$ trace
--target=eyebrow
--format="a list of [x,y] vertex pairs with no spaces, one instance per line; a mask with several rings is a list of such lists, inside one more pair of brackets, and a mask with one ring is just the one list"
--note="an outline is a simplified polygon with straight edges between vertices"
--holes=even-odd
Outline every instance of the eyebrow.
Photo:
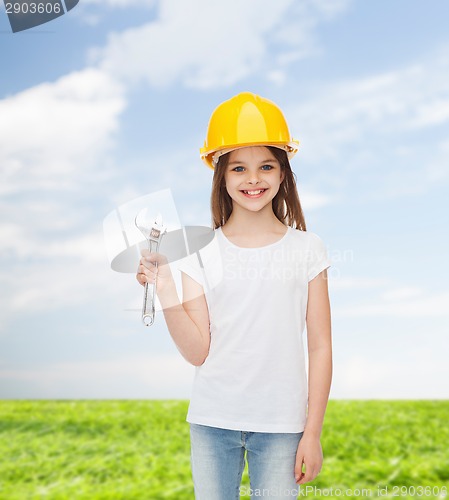
[[[260,162],[261,164],[272,163],[278,163],[278,161],[277,160],[273,158],[274,159],[267,159]],[[228,165],[239,164],[243,164],[246,162],[242,161],[235,160],[229,162]]]

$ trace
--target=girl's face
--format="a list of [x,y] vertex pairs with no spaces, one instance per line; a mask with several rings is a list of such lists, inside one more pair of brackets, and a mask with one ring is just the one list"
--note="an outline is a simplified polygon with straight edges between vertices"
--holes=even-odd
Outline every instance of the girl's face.
[[284,178],[280,165],[269,149],[263,146],[252,146],[250,147],[244,147],[230,152],[229,160],[224,177],[227,192],[233,201],[233,207],[236,203],[240,206],[251,211],[258,211],[271,202],[278,192],[280,185]]

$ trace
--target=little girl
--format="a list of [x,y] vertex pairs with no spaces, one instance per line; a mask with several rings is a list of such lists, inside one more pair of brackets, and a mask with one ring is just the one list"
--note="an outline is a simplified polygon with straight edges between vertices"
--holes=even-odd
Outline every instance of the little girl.
[[[183,303],[179,301],[167,258],[159,253],[142,252],[137,278],[140,284],[157,282],[157,291],[169,331],[181,354],[196,367],[193,390],[187,417],[190,426],[192,475],[196,500],[235,500],[245,491],[240,487],[246,452],[251,497],[297,498],[300,485],[313,480],[320,472],[323,459],[320,437],[331,384],[332,366],[331,323],[326,270],[330,264],[323,241],[315,234],[307,231],[289,159],[297,152],[298,142],[293,140],[282,112],[273,102],[251,93],[241,93],[217,107],[211,117],[201,157],[214,172],[211,200],[214,238],[200,253],[200,259],[190,255],[180,267],[182,273]],[[309,369],[307,382],[302,335],[306,323]]]

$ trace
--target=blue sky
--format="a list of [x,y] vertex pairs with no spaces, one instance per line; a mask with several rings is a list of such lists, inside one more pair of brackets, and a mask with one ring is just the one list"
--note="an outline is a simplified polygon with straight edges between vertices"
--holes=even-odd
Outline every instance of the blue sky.
[[308,227],[325,241],[333,264],[329,272],[333,322],[334,360],[333,398],[448,398],[448,328],[449,294],[444,263],[448,252],[449,110],[449,6],[448,2],[335,0],[192,2],[115,0],[82,2],[68,14],[32,30],[12,35],[3,6],[0,12],[1,73],[0,78],[0,301],[0,398],[188,398],[194,371],[174,347],[160,312],[152,329],[142,327],[138,313],[143,293],[132,274],[117,274],[110,269],[103,236],[103,220],[115,207],[162,189],[170,189],[182,225],[209,225],[209,198],[212,174],[198,158],[211,110],[223,100],[248,89],[280,104],[301,147],[292,163]]

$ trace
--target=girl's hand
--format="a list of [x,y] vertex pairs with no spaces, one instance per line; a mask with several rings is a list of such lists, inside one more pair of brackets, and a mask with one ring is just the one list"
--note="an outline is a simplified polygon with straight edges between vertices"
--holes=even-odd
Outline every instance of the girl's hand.
[[156,289],[157,295],[174,282],[170,267],[169,267],[167,258],[162,254],[144,249],[141,253],[142,257],[139,264],[136,277],[137,281],[142,285],[149,283],[157,283]]
[[[296,456],[295,471],[296,484],[304,484],[313,480],[320,473],[323,461],[323,455],[320,440],[321,439],[305,434],[305,432],[299,443]],[[305,474],[302,469],[303,463],[305,466]]]

